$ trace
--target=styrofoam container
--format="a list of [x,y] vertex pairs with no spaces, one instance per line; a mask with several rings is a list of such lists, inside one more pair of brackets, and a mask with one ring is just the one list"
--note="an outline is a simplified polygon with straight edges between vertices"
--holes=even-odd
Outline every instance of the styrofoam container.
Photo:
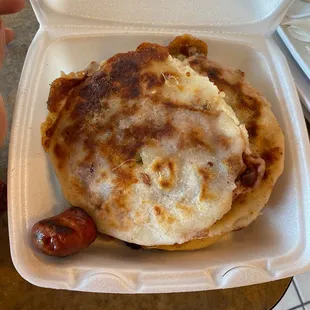
[[[289,69],[284,57],[270,35],[278,25],[291,1],[287,0],[262,0],[258,1],[234,0],[155,1],[151,0],[31,0],[40,24],[40,28],[29,49],[20,81],[12,130],[9,163],[9,223],[11,254],[15,267],[24,278],[35,285],[52,288],[99,292],[122,293],[147,293],[192,291],[234,287],[274,280],[294,275],[308,270],[310,265],[310,194],[309,177],[310,157],[308,137],[300,104]],[[285,135],[285,168],[262,215],[246,229],[232,234],[208,248],[193,252],[135,251],[118,242],[106,242],[99,239],[87,249],[73,256],[61,259],[45,256],[37,252],[31,244],[30,233],[32,225],[40,219],[55,215],[69,206],[64,198],[50,162],[41,145],[40,126],[47,114],[46,102],[50,83],[60,74],[60,70],[67,72],[83,69],[91,60],[100,61],[116,53],[135,49],[143,41],[166,44],[179,33],[191,33],[206,41],[209,46],[209,57],[226,65],[238,68],[245,72],[250,83],[268,99]]]

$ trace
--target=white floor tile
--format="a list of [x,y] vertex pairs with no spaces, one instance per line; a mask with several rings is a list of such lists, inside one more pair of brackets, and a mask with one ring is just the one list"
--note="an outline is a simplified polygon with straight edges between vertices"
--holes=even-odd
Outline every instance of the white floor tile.
[[310,304],[306,304],[308,305],[304,305],[305,310],[310,310]]
[[305,302],[310,301],[310,272],[307,273],[295,276],[295,282],[300,293],[301,297],[304,303]]
[[292,282],[287,291],[281,300],[276,306],[273,310],[287,310],[291,308],[295,307],[301,304],[296,291],[293,285],[293,283]]

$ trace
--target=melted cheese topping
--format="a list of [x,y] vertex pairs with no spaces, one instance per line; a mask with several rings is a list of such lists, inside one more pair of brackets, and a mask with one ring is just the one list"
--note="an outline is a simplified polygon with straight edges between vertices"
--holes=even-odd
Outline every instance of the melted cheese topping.
[[[231,209],[233,191],[236,187],[235,180],[244,166],[242,156],[248,147],[248,139],[246,129],[239,122],[232,109],[225,103],[224,96],[208,78],[199,75],[185,63],[171,57],[163,47],[145,44],[135,52],[117,55],[102,64],[96,72],[82,79],[79,85],[72,87],[60,96],[50,97],[50,111],[57,111],[57,118],[46,130],[43,137],[45,148],[49,153],[66,197],[73,205],[82,207],[88,211],[96,222],[99,231],[128,242],[150,246],[159,245],[180,244],[195,238],[202,238],[208,229],[212,225]],[[63,78],[58,82],[64,87],[68,81]],[[58,94],[57,89],[52,86],[53,93]],[[61,99],[61,108],[55,108]]]

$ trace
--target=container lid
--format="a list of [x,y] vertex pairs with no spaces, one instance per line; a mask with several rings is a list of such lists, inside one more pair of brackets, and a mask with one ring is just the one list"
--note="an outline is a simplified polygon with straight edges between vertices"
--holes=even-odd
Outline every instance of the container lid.
[[147,29],[152,30],[156,29],[171,30],[185,30],[198,32],[202,31],[252,33],[267,33],[272,31],[276,28],[292,1],[292,0],[195,0],[188,1],[172,0],[125,0],[32,0],[37,16],[41,24],[54,26],[67,25],[91,26],[92,25],[116,28],[143,30]]

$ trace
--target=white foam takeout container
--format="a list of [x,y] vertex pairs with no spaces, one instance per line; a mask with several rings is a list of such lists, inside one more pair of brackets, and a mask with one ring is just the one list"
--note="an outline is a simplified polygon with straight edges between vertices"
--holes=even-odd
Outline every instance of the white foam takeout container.
[[[238,0],[195,0],[191,1],[115,0],[31,0],[32,4],[40,24],[40,28],[29,49],[20,81],[12,130],[9,163],[9,223],[11,254],[15,267],[24,278],[35,285],[53,288],[97,292],[124,293],[147,293],[193,291],[235,287],[279,279],[307,271],[310,266],[310,194],[309,177],[310,157],[308,137],[300,104],[289,69],[284,57],[273,40],[271,35],[284,15],[291,1],[287,0],[262,0],[258,1]],[[118,52],[133,50],[142,42],[146,41],[166,44],[178,34],[191,33],[207,42],[209,46],[209,57],[229,66],[238,68],[245,72],[248,80],[268,99],[285,135],[286,146],[285,151],[286,158],[284,172],[275,187],[271,198],[260,217],[246,229],[234,233],[206,249],[192,252],[135,251],[119,242],[105,242],[99,239],[87,249],[74,256],[62,259],[45,256],[37,252],[31,244],[30,231],[33,224],[39,220],[57,214],[69,206],[63,196],[49,160],[41,145],[40,126],[47,114],[46,104],[50,83],[60,75],[60,71],[70,72],[82,69],[91,61],[101,61]]]

